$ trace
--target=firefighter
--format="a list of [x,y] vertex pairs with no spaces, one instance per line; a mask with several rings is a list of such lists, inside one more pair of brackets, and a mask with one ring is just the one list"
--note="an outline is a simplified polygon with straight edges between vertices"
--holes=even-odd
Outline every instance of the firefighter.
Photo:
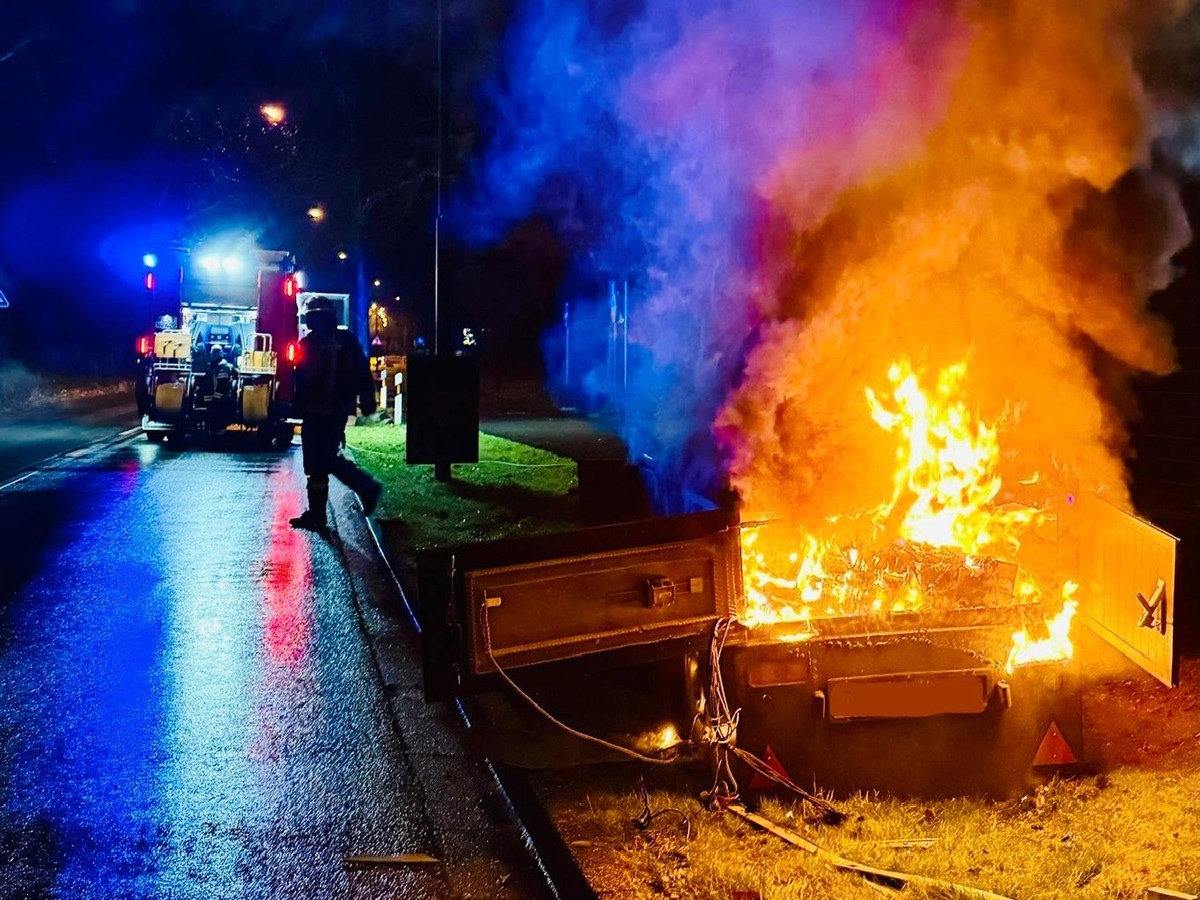
[[333,475],[355,492],[368,516],[375,510],[383,487],[369,475],[340,454],[340,448],[344,444],[346,420],[359,406],[365,416],[376,410],[374,386],[366,357],[358,343],[348,331],[338,330],[335,309],[329,298],[318,295],[308,302],[305,314],[310,333],[300,342],[296,369],[296,385],[293,403],[294,412],[302,419],[301,438],[304,470],[307,477],[308,509],[300,516],[290,520],[291,527],[319,531],[327,529],[328,477]]
[[220,432],[234,419],[236,369],[226,358],[220,344],[214,344],[211,349],[209,362],[206,371],[208,402],[208,424],[210,432]]

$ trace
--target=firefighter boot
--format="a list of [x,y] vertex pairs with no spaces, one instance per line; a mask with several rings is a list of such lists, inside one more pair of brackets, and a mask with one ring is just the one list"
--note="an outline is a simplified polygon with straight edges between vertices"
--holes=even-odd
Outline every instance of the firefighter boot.
[[334,475],[351,489],[358,497],[364,512],[368,517],[374,512],[381,497],[383,489],[381,484],[370,475],[359,467],[343,457],[339,456],[334,462]]
[[329,492],[328,478],[309,477],[307,483],[308,509],[298,517],[290,519],[290,525],[295,528],[321,532],[327,529],[326,509]]

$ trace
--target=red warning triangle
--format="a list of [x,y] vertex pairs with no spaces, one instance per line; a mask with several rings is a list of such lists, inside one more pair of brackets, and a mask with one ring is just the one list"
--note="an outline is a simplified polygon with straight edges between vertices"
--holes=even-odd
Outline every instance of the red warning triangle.
[[1056,723],[1052,722],[1042,740],[1031,763],[1032,767],[1069,765],[1077,762],[1077,758]]
[[[771,769],[789,781],[791,781],[790,776],[771,747],[767,744],[762,758],[763,762]],[[755,791],[771,790],[780,787],[779,783],[756,771],[748,786],[748,790]]]

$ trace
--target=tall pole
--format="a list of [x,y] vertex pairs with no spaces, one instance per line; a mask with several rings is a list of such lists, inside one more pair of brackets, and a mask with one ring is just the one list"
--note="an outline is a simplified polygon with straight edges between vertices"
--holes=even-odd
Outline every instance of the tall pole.
[[627,277],[623,282],[622,338],[623,344],[622,359],[623,357],[622,390],[627,390],[628,374],[628,343],[629,315],[629,282]]
[[437,152],[435,235],[434,286],[434,356],[439,355],[440,324],[439,319],[440,287],[440,226],[442,213],[443,121],[443,39],[442,0],[438,0],[437,7]]

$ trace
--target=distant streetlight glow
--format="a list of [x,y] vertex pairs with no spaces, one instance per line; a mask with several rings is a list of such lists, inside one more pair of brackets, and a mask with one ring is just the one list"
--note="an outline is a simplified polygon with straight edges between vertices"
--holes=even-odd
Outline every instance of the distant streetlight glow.
[[370,326],[373,336],[372,346],[383,346],[383,342],[380,339],[379,333],[381,329],[387,329],[389,322],[386,309],[381,304],[375,303],[371,303],[369,307],[370,322]]
[[276,103],[266,103],[260,106],[260,112],[263,117],[271,126],[281,125],[286,118],[286,109],[282,104]]
[[313,222],[318,223],[324,220],[326,213],[322,206],[318,205],[315,205],[307,210],[307,215]]
[[158,263],[158,259],[156,255],[152,253],[143,254],[142,261],[145,267],[150,268],[155,268]]
[[376,279],[373,282],[373,286],[377,287],[381,286],[381,282],[382,283],[380,279]]
[[337,253],[337,258],[343,261],[347,259],[349,254],[344,250],[339,250]]

